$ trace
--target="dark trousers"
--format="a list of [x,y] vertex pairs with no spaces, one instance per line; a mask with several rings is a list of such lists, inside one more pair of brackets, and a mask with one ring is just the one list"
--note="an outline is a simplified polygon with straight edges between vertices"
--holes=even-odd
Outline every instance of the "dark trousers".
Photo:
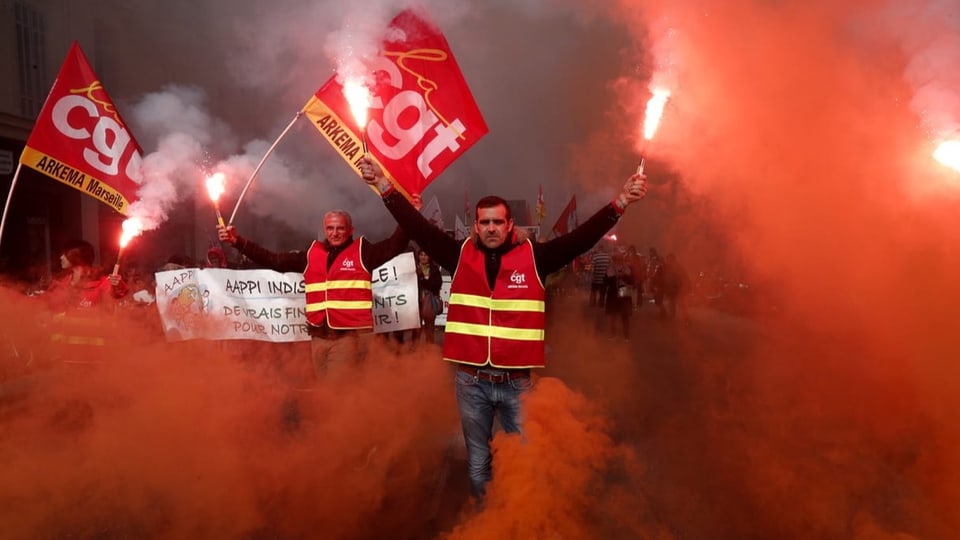
[[589,305],[592,306],[603,307],[605,304],[605,300],[606,288],[604,283],[592,283],[591,286],[589,300]]

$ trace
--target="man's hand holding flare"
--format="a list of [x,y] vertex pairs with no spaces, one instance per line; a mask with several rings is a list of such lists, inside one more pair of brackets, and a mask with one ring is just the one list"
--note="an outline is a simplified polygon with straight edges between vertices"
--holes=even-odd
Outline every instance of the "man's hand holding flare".
[[366,155],[360,161],[359,167],[362,177],[367,184],[375,188],[381,195],[387,192],[392,186],[390,182],[385,177],[379,165],[372,159]]
[[644,198],[647,192],[647,187],[646,176],[638,172],[631,175],[624,184],[621,192],[613,202],[621,212],[626,209],[627,206]]
[[226,226],[222,225],[217,225],[218,238],[221,242],[225,242],[234,245],[237,240],[237,235],[235,227],[231,225]]

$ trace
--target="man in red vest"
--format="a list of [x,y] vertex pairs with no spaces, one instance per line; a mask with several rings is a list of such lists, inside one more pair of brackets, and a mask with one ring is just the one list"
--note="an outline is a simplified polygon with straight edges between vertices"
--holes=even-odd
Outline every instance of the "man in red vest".
[[492,195],[477,201],[473,236],[462,241],[455,240],[429,222],[394,188],[373,160],[364,158],[360,165],[365,181],[378,189],[386,206],[403,230],[427,252],[431,258],[453,274],[442,358],[456,365],[456,395],[467,452],[472,494],[480,501],[484,497],[486,483],[492,478],[490,445],[494,418],[497,414],[506,433],[521,432],[520,397],[531,388],[530,369],[544,367],[545,284],[547,275],[562,268],[596,244],[616,223],[629,205],[643,198],[647,191],[645,176],[635,173],[627,179],[619,195],[580,226],[567,234],[543,243],[517,239],[509,207],[504,199]]
[[343,210],[332,210],[323,217],[325,241],[315,240],[306,250],[275,253],[237,234],[234,226],[218,227],[218,238],[233,245],[250,260],[267,268],[280,272],[302,272],[304,276],[308,333],[311,337],[311,356],[315,373],[319,377],[355,364],[360,356],[359,334],[371,332],[373,327],[372,304],[371,271],[405,251],[409,239],[399,227],[389,239],[374,243],[361,236],[355,240],[351,216]]
[[95,250],[92,244],[83,240],[76,240],[67,244],[60,256],[60,262],[63,272],[47,288],[43,296],[51,310],[50,329],[50,340],[63,346],[57,346],[55,352],[73,360],[86,361],[102,361],[105,347],[111,342],[111,318],[119,300],[128,294],[128,286],[119,276],[105,273],[103,268],[95,264]]

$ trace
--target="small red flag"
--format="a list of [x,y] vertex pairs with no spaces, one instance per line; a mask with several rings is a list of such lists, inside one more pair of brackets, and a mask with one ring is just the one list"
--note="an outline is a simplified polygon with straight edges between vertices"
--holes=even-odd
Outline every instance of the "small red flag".
[[126,214],[130,204],[136,200],[141,180],[141,149],[113,104],[78,44],[74,42],[46,100],[20,158],[20,163],[98,199],[122,214]]
[[574,195],[568,203],[554,225],[552,229],[554,236],[558,236],[569,233],[579,225],[577,214],[576,201],[576,196]]

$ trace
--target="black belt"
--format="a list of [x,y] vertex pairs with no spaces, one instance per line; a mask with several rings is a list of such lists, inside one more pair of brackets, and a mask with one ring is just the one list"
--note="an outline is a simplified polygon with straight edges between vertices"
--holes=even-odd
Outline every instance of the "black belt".
[[513,379],[530,376],[530,372],[529,368],[517,369],[499,369],[491,370],[460,364],[458,369],[476,378],[494,383],[500,383],[507,382]]

